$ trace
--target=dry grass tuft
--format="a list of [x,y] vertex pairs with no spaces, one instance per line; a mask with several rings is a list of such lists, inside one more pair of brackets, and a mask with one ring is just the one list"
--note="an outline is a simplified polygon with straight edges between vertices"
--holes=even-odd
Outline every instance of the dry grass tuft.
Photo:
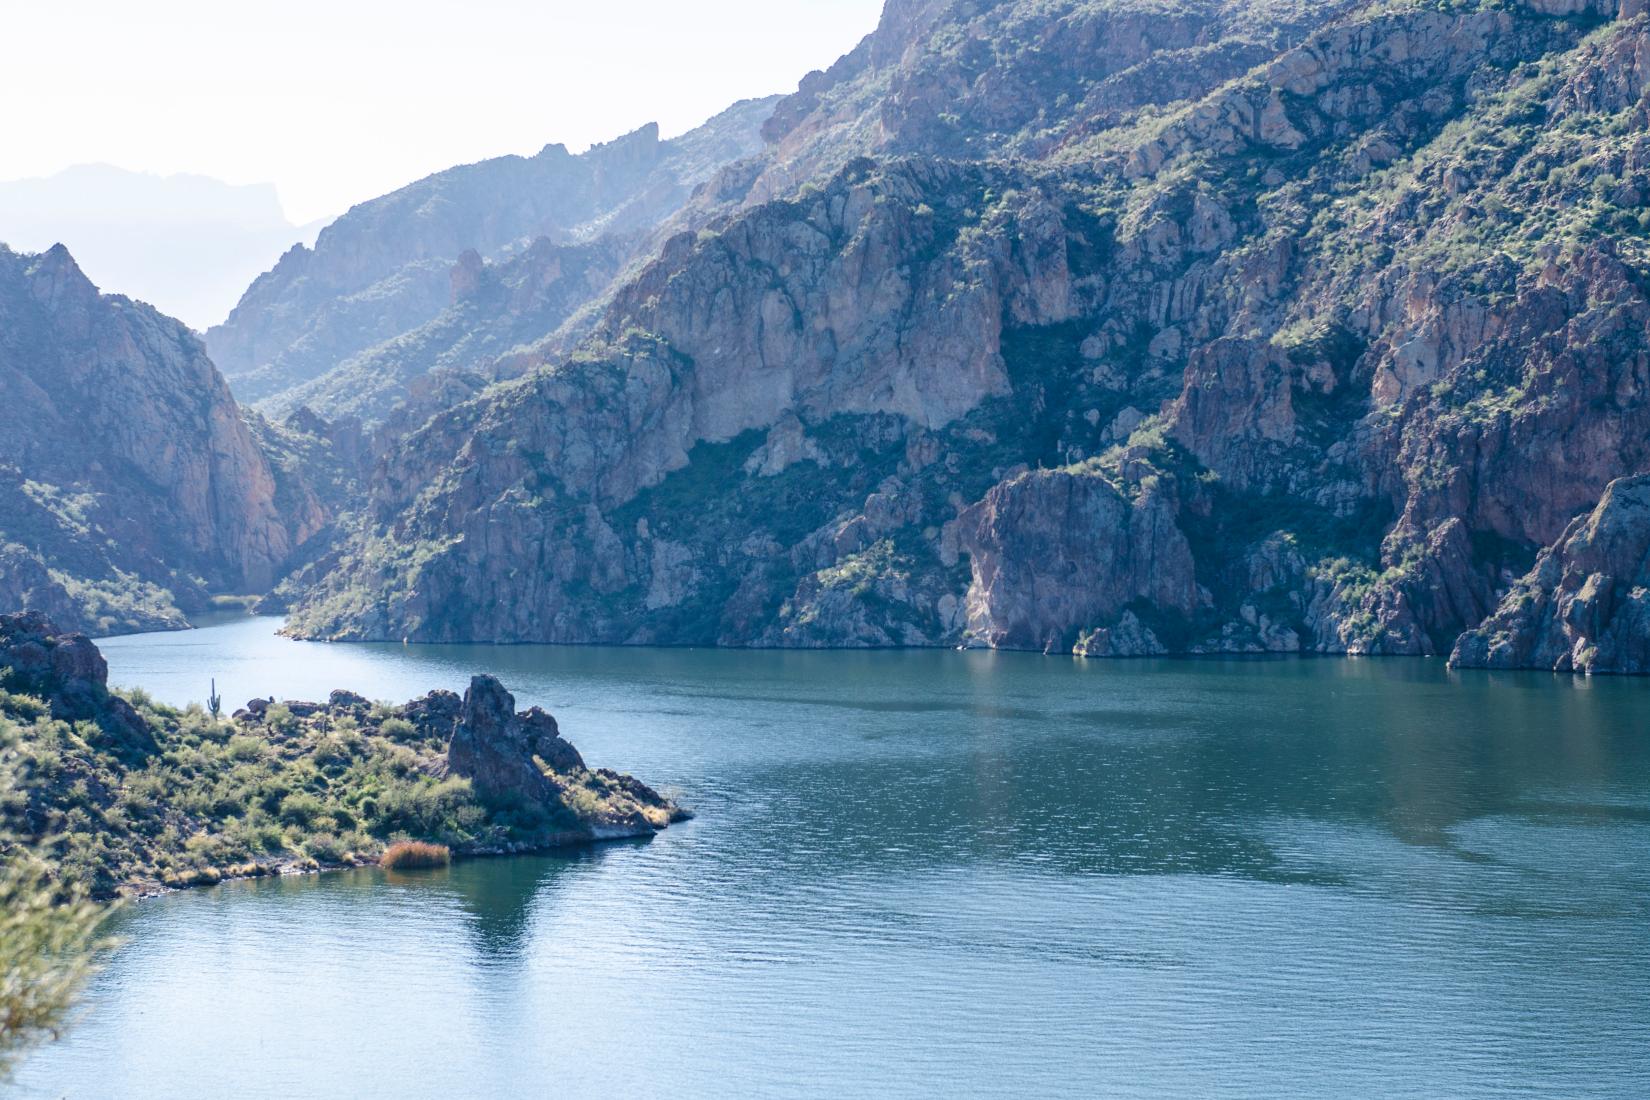
[[418,841],[400,841],[389,846],[380,858],[380,866],[387,870],[404,870],[447,866],[450,862],[451,854],[448,846]]

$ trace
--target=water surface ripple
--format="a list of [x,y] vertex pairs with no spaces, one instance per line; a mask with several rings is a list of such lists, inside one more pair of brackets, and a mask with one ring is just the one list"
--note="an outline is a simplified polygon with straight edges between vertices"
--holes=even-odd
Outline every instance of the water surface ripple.
[[317,646],[276,639],[263,619],[105,642],[113,678],[178,704],[203,697],[211,675],[228,696],[320,697],[337,686],[396,701],[491,670],[528,703],[549,707],[589,760],[633,771],[697,808],[700,817],[648,841],[401,876],[372,871],[221,886],[133,905],[121,920],[127,942],[101,977],[74,1035],[25,1063],[20,1097],[534,1097],[600,1095],[1650,1097],[1650,683],[1448,672],[1438,662],[1315,660],[1100,663],[993,653],[797,653],[508,647]]

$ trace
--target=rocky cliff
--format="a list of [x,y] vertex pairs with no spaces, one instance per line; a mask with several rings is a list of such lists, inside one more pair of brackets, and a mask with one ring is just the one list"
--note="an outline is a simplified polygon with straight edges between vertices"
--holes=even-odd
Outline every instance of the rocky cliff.
[[1000,645],[1093,654],[1301,651],[1444,655],[1501,603],[1613,479],[1650,471],[1647,336],[1650,20],[1635,3],[1156,4],[1096,1],[989,5],[892,3],[873,38],[775,109],[762,153],[726,170],[676,216],[695,220],[619,283],[571,351],[542,346],[506,380],[416,422],[377,468],[362,525],[298,602],[291,629],[331,637],[714,643],[742,645]]
[[284,502],[278,480],[201,344],[185,326],[125,297],[100,294],[61,245],[35,256],[0,248],[0,400],[7,412],[0,424],[0,605],[48,610],[67,626],[99,631],[182,625],[184,611],[203,606],[209,592],[258,592],[271,585],[291,556],[324,522],[322,510],[302,484],[292,484]]

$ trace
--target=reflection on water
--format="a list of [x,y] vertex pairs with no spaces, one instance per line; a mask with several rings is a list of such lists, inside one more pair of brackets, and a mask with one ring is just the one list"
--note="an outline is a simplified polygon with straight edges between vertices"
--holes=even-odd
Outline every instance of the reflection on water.
[[638,772],[700,812],[652,841],[395,876],[373,871],[224,886],[136,905],[123,918],[129,942],[96,987],[90,1013],[72,1039],[28,1063],[22,1096],[549,1096],[642,1091],[673,1094],[1650,1096],[1650,683],[1446,672],[1438,662],[1311,660],[1104,663],[993,653],[786,653],[509,647],[316,646],[274,639],[270,620],[241,620],[193,633],[110,640],[112,677],[178,703],[201,697],[211,675],[228,696],[322,697],[335,686],[399,700],[491,670],[526,703],[550,707],[589,760]]

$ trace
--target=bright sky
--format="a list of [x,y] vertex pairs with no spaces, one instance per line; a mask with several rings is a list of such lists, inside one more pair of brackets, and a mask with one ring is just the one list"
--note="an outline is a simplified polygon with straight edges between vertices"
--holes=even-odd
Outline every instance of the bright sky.
[[234,183],[274,182],[292,222],[310,222],[445,167],[505,153],[530,153],[555,140],[575,151],[657,120],[667,137],[691,128],[737,99],[793,90],[804,72],[826,66],[874,28],[883,0],[279,0],[0,0],[0,101],[8,106],[0,150],[0,180],[47,175],[76,163],[100,162],[161,174],[192,171]]

